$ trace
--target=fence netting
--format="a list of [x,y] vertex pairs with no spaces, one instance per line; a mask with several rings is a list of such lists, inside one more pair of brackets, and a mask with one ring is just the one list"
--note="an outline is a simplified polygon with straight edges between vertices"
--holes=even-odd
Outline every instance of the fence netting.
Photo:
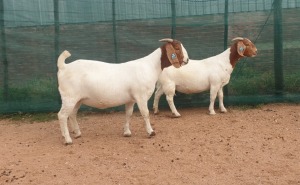
[[[203,59],[218,54],[230,46],[232,38],[239,36],[248,38],[254,42],[258,49],[258,57],[242,59],[236,66],[232,74],[230,82],[225,89],[225,104],[258,104],[272,102],[300,102],[300,0],[144,0],[4,0],[0,0],[0,28],[1,32],[0,43],[1,47],[0,64],[0,113],[58,111],[61,104],[57,83],[57,70],[56,63],[58,55],[64,50],[69,50],[72,55],[67,62],[79,59],[85,59],[98,60],[113,63],[120,63],[143,57],[149,54],[162,45],[157,41],[163,38],[175,38],[181,41],[187,50],[191,59]],[[177,107],[190,106],[207,106],[209,101],[209,91],[200,94],[188,95],[177,93],[174,100]],[[160,106],[168,106],[163,96]],[[149,102],[149,107],[152,107],[152,97]]]

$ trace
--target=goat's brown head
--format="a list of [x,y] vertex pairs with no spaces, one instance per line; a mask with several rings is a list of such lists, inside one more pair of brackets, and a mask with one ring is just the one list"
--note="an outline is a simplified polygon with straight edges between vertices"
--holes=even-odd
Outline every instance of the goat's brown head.
[[255,57],[257,54],[257,49],[256,47],[249,39],[240,37],[237,37],[231,40],[235,43],[233,43],[230,50],[231,51],[230,56],[230,62],[233,67],[234,67],[238,60],[243,57]]
[[161,60],[161,69],[168,67],[172,65],[177,68],[181,67],[183,65],[187,64],[189,60],[188,54],[186,50],[183,46],[180,41],[172,39],[167,38],[165,39],[158,40],[161,42],[166,42],[165,44],[161,46],[161,53],[162,51]]

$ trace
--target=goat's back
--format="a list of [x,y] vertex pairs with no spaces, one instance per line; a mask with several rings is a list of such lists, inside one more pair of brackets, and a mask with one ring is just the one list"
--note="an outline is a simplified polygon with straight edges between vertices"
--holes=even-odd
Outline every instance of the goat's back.
[[212,83],[217,83],[220,81],[228,81],[229,78],[232,71],[232,68],[229,62],[229,55],[227,50],[222,53],[218,55],[201,60],[196,60],[190,59],[189,64],[182,67],[176,70],[173,66],[167,67],[169,68],[164,69],[159,78],[159,82],[168,89],[168,85],[173,84],[176,86],[176,90],[183,93],[195,93],[204,91],[209,89]]
[[137,94],[152,94],[154,90],[155,80],[157,80],[158,76],[155,79],[147,78],[151,72],[151,67],[148,65],[144,65],[145,61],[134,61],[118,64],[114,64],[90,60],[78,60],[65,65],[64,70],[59,70],[58,75],[59,90],[63,98],[64,97],[71,97],[79,101],[80,99],[85,104],[93,107],[104,108],[112,107],[124,104],[135,100]]

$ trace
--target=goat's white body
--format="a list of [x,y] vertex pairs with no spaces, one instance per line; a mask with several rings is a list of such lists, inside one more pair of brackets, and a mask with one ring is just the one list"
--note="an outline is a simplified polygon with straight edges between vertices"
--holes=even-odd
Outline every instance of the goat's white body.
[[215,56],[201,60],[194,60],[190,59],[189,64],[175,70],[172,66],[165,68],[159,77],[157,84],[157,89],[155,93],[154,104],[153,103],[154,112],[158,114],[158,109],[159,99],[162,94],[165,93],[170,107],[172,112],[176,117],[180,116],[174,104],[173,98],[175,94],[175,90],[182,93],[188,94],[199,93],[210,89],[210,104],[209,108],[210,114],[215,114],[214,107],[214,103],[217,93],[219,96],[219,100],[220,108],[222,112],[226,112],[226,109],[223,104],[223,94],[222,87],[229,83],[230,77],[233,70],[229,57],[230,53],[230,49],[228,49],[223,52]]
[[81,104],[102,109],[126,104],[125,105],[126,111],[126,122],[124,126],[124,136],[130,136],[131,132],[129,128],[129,123],[133,110],[134,104],[137,103],[140,111],[145,121],[147,133],[151,136],[155,134],[150,124],[147,102],[154,91],[156,82],[161,71],[161,63],[160,59],[161,55],[161,49],[159,48],[149,55],[143,58],[119,64],[112,64],[98,61],[84,60],[78,60],[65,65],[64,60],[69,56],[60,55],[63,57],[58,59],[58,68],[59,66],[58,77],[59,89],[62,101],[62,107],[58,114],[62,133],[66,144],[72,143],[67,124],[69,118],[71,128],[75,135],[75,137],[80,137],[81,133],[76,118],[77,112]]
[[[161,71],[160,64],[160,48],[148,56],[137,60],[119,64],[112,64],[98,61],[84,60],[78,60],[69,64],[65,64],[65,69],[59,71],[58,75],[59,85],[59,90],[62,96],[80,100],[83,104],[102,109],[113,107],[125,104],[129,102],[134,102],[142,96],[147,99],[150,98],[155,88],[155,84]],[[74,79],[73,76],[77,76]]]

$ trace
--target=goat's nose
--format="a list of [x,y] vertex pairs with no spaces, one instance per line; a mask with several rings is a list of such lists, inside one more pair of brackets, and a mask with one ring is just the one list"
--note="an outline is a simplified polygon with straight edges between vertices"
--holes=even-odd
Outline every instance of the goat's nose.
[[253,56],[257,56],[257,50],[255,50],[254,49],[252,57]]

